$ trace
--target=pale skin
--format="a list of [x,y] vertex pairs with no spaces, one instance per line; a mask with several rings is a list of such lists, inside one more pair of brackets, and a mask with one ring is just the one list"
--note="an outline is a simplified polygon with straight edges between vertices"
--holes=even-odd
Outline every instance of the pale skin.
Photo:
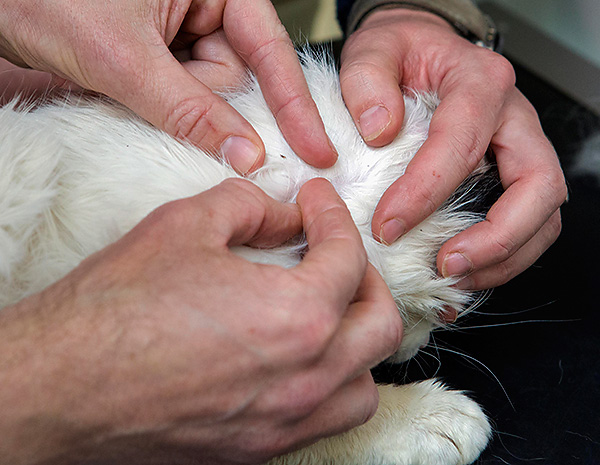
[[[51,287],[0,312],[0,462],[13,465],[77,463],[78,459],[98,460],[104,463],[187,463],[201,459],[203,464],[259,464],[279,454],[368,421],[377,408],[378,394],[368,369],[393,354],[400,342],[403,324],[385,282],[368,263],[360,236],[344,204],[327,181],[318,178],[306,184],[299,193],[297,205],[277,203],[248,181],[231,179],[200,195],[166,204],[152,213],[122,239],[84,261],[78,268]],[[278,244],[305,230],[310,249],[302,263],[293,269],[251,263],[235,255],[228,247],[243,244],[266,247]]]
[[[365,421],[374,412],[377,394],[366,370],[396,349],[401,332],[398,315],[380,278],[369,268],[348,216],[332,191],[319,180],[304,189],[298,209],[272,203],[251,188],[237,185],[163,207],[125,238],[84,263],[64,280],[2,313],[0,353],[10,354],[0,374],[16,382],[0,383],[0,409],[1,449],[12,465],[54,460],[99,452],[91,444],[102,445],[103,453],[144,461],[135,453],[151,444],[150,455],[204,456],[208,463],[232,463],[244,456],[252,464]],[[484,221],[448,241],[437,256],[440,274],[466,276],[459,285],[477,290],[502,284],[529,266],[556,238],[560,230],[559,208],[567,194],[561,168],[532,108],[514,86],[513,71],[502,57],[468,43],[435,15],[400,9],[372,13],[348,40],[342,54],[341,82],[345,101],[368,145],[386,145],[399,131],[404,113],[401,86],[437,91],[442,99],[428,140],[403,176],[384,194],[373,219],[373,235],[387,243],[415,225],[442,202],[473,169],[491,142],[506,191]],[[83,87],[112,96],[158,127],[225,157],[241,173],[251,172],[264,162],[264,146],[250,125],[211,90],[236,85],[247,66],[257,75],[268,102],[289,144],[308,163],[322,168],[337,161],[307,87],[291,43],[268,0],[70,2],[62,0],[34,4],[20,0],[0,0],[0,53],[14,64],[46,72],[16,69],[5,61],[1,77],[21,80],[16,87],[34,94],[52,84]],[[241,263],[227,251],[227,243],[275,244],[305,228],[311,234],[312,259],[294,272]],[[185,237],[162,253],[168,223],[187,214],[190,222],[220,208],[231,217],[203,223],[201,235],[187,222],[174,230]],[[217,306],[195,307],[211,300],[186,280],[196,274]],[[286,300],[292,297],[282,319],[273,318],[273,299]],[[211,323],[202,327],[202,337],[192,337],[190,315]],[[220,372],[205,360],[236,362],[235,370]],[[239,194],[257,215],[239,218]],[[242,330],[254,327],[251,320],[236,326],[240,313],[256,321],[256,338]],[[247,293],[242,312],[229,289]],[[38,370],[43,383],[30,383],[32,370]],[[158,325],[166,313],[173,322],[168,329]],[[190,363],[202,367],[201,373],[189,372]],[[83,373],[69,371],[74,365],[87,367]],[[295,321],[291,315],[305,314],[307,321]],[[32,445],[26,450],[17,446],[25,439]],[[315,322],[326,329],[314,336]],[[348,356],[349,341],[357,345]],[[248,305],[260,312],[247,314]],[[340,272],[345,281],[333,279]]]

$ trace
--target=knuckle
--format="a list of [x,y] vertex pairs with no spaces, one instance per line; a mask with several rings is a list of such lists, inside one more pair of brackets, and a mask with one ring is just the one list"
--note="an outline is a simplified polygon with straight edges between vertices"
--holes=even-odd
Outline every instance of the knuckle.
[[552,206],[556,208],[560,207],[568,198],[568,191],[563,172],[559,167],[548,171],[542,174],[542,180],[543,188],[542,192],[548,192]]
[[296,381],[292,387],[288,389],[285,396],[279,406],[280,410],[287,421],[299,421],[311,415],[325,401],[325,396],[322,389],[317,385],[313,379],[306,379],[304,380]]
[[321,356],[329,344],[335,332],[337,326],[330,312],[309,311],[304,311],[302,316],[297,316],[291,323],[292,327],[289,331],[289,350],[291,354],[302,361],[309,361],[317,359]]
[[259,408],[260,414],[271,419],[277,423],[284,423],[290,425],[300,422],[312,414],[326,401],[330,391],[327,387],[327,380],[321,375],[316,375],[308,370],[302,370],[302,372],[294,375],[291,375],[285,380],[269,391],[268,397],[265,397]]
[[[185,140],[190,140],[202,145],[206,138],[212,133],[218,132],[213,122],[213,115],[216,111],[216,102],[212,99],[186,98],[177,103],[167,115],[164,124],[165,130],[177,138]],[[218,148],[210,146],[205,148],[211,150]]]
[[499,286],[505,284],[518,274],[518,272],[513,261],[509,260],[505,260],[497,265],[495,272],[495,286]]
[[178,247],[183,244],[179,239],[179,233],[186,230],[197,217],[195,216],[196,212],[190,209],[189,203],[186,198],[167,203],[150,212],[147,216],[135,229],[138,239],[150,249],[158,247],[165,250],[169,249],[171,246]]
[[368,57],[354,60],[346,64],[342,69],[340,73],[340,82],[343,88],[348,83],[364,85],[371,87],[372,78],[379,76],[383,72],[388,73],[387,68],[384,67],[382,63],[384,59],[377,57]]
[[491,249],[489,249],[493,251],[493,256],[495,256],[498,260],[503,262],[513,255],[513,254],[517,248],[517,243],[515,239],[511,234],[507,232],[502,233],[498,231],[492,238]]
[[293,46],[285,29],[282,27],[277,26],[277,29],[269,39],[263,41],[259,41],[249,52],[247,56],[247,61],[252,64],[257,72],[260,72],[266,66],[272,66],[273,62],[277,62],[282,49],[287,49],[293,52],[294,51]]
[[388,350],[389,354],[386,356],[390,356],[397,351],[402,341],[404,328],[403,327],[403,322],[398,309],[395,303],[389,311],[389,316],[386,322],[385,331],[383,337],[384,345]]
[[515,71],[510,61],[500,54],[492,52],[491,53],[487,52],[487,67],[493,75],[493,82],[505,91],[507,91],[515,86],[516,82],[516,76]]
[[371,382],[368,386],[367,391],[363,394],[364,406],[364,413],[362,417],[359,421],[359,424],[365,424],[374,416],[377,411],[379,404],[380,397],[379,396],[379,392],[376,385]]
[[295,94],[289,96],[280,104],[272,111],[274,116],[278,121],[284,114],[286,118],[292,119],[304,116],[304,106],[306,102],[306,96],[299,94]]
[[[456,140],[455,145],[457,152],[457,162],[460,168],[466,173],[471,173],[483,157],[487,148],[485,143],[481,139],[475,128],[469,127],[463,130],[460,141]],[[478,116],[474,116],[472,121],[478,121],[479,115]]]
[[255,199],[262,199],[264,196],[264,192],[252,182],[243,178],[227,178],[219,184],[219,188],[229,193],[234,198],[240,198],[244,199],[248,198]]
[[177,200],[167,203],[159,207],[150,214],[148,218],[156,227],[164,227],[175,231],[179,230],[189,222],[190,214],[189,202],[184,199]]
[[447,137],[454,168],[458,173],[471,173],[483,157],[487,149],[487,142],[481,138],[481,133],[477,127],[481,120],[485,118],[484,111],[477,102],[465,101],[462,110],[463,123],[455,126],[452,131]]
[[[435,187],[426,183],[422,183],[419,189],[411,194],[414,196],[414,201],[412,205],[415,207],[414,211],[410,212],[410,217],[412,218],[428,216],[435,211],[438,207],[435,201]],[[407,225],[409,229],[413,225]]]
[[[264,335],[266,339],[273,342],[273,347],[279,347],[274,352],[274,363],[290,366],[305,365],[321,357],[335,333],[339,324],[333,311],[318,298],[310,284],[305,281],[294,279],[290,285],[284,285],[285,292],[279,294],[278,302],[279,310],[270,321],[269,333]],[[280,278],[286,278],[285,274]],[[285,303],[281,304],[282,299]]]
[[555,242],[560,235],[562,231],[562,222],[561,217],[559,212],[558,212],[551,217],[548,222],[549,233],[548,233],[550,244]]
[[290,441],[288,437],[278,431],[269,431],[269,434],[265,434],[262,430],[259,432],[250,432],[240,445],[240,449],[244,452],[245,463],[264,463],[271,459],[288,451],[290,445]]

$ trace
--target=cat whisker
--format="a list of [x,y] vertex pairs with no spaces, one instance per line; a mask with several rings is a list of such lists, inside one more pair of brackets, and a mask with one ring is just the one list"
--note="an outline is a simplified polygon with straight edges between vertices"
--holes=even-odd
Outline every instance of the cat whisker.
[[417,356],[414,357],[409,360],[414,360],[414,361],[419,367],[424,376],[427,376],[427,372],[426,371],[423,367],[421,363],[419,361]]
[[468,307],[459,314],[459,318],[476,312],[476,309],[480,307],[484,303],[486,302],[491,295],[494,289],[485,289],[487,290],[480,291],[474,301],[470,303]]
[[511,465],[510,462],[508,462],[502,458],[496,455],[493,455],[493,457],[499,460],[503,463],[507,465]]
[[557,302],[554,300],[540,305],[522,310],[512,312],[490,313],[477,311],[470,312],[477,315],[490,316],[503,316],[518,315],[526,313],[550,306]]
[[521,436],[514,434],[506,432],[504,432],[496,430],[495,432],[496,434],[510,437],[523,440],[526,441],[527,439]]
[[[527,439],[514,435],[510,435],[507,433],[499,433],[497,437],[505,451],[512,457],[520,461],[525,462],[530,462],[543,461],[548,460],[544,457],[530,458],[526,458],[520,457],[511,452],[505,444],[502,438],[501,434],[511,436],[520,439],[526,440]],[[498,458],[505,463],[509,463],[499,457],[494,456],[494,457]]]
[[438,365],[436,369],[436,370],[431,377],[433,377],[435,378],[441,367],[441,362],[440,358],[435,356],[435,355],[428,352],[424,350],[421,350],[418,355],[427,355],[434,359],[437,363]]
[[485,325],[467,326],[461,326],[460,329],[463,330],[490,328],[517,325],[521,324],[542,323],[560,323],[582,321],[579,319],[566,319],[564,320],[527,320],[501,323]]
[[471,362],[474,365],[478,365],[484,368],[493,378],[497,382],[504,394],[513,410],[516,411],[516,409],[508,393],[499,379],[493,371],[486,365],[482,362],[475,358],[467,354],[451,349],[447,347],[443,347],[438,345],[438,349],[444,351],[458,355],[465,358],[466,360]]

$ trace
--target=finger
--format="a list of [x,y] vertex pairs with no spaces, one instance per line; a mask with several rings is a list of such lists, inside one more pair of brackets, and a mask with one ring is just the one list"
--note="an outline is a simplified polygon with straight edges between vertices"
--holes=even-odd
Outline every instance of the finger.
[[352,426],[356,426],[358,420],[366,421],[369,412],[364,410],[364,399],[354,405],[346,405],[338,412],[329,412],[330,418],[323,418],[323,414],[331,403],[331,399],[360,380],[367,383],[364,387],[373,389],[373,381],[368,374],[370,368],[387,358],[397,350],[401,340],[402,326],[400,315],[384,280],[370,264],[359,292],[359,300],[351,305],[349,310],[342,320],[342,324],[322,357],[316,364],[292,377],[287,379],[273,391],[270,400],[276,403],[280,397],[298,399],[301,410],[308,411],[307,420],[299,423],[300,426],[310,424],[315,434],[319,436],[337,433]]
[[507,259],[497,264],[476,271],[461,280],[456,286],[462,289],[475,290],[489,289],[504,284],[534,264],[541,255],[556,241],[561,229],[561,224],[560,213],[558,210],[550,219],[533,237],[533,238]]
[[120,101],[144,118],[174,136],[191,142],[214,154],[223,156],[238,172],[245,174],[262,165],[264,158],[264,147],[259,137],[250,124],[229,105],[183,68],[170,52],[160,36],[156,36],[154,45],[144,44],[129,49],[129,57],[126,69],[114,69],[110,83],[102,82],[99,90]]
[[353,34],[345,45],[341,57],[340,82],[343,98],[356,126],[367,144],[378,147],[388,144],[396,137],[400,130],[404,119],[404,103],[399,84],[401,80],[401,70],[399,64],[402,60],[401,53],[392,46],[397,41],[382,33],[374,34],[367,30]]
[[372,223],[372,234],[386,243],[392,243],[405,232],[414,227],[439,207],[474,169],[485,154],[489,141],[497,128],[497,115],[486,108],[487,100],[484,89],[470,89],[469,93],[455,92],[444,96],[431,121],[428,138],[408,165],[404,175],[387,189],[376,208]]
[[566,187],[563,174],[555,152],[548,140],[544,136],[535,111],[519,92],[515,92],[506,116],[506,122],[493,137],[492,146],[495,153],[499,172],[505,191],[498,201],[494,204],[486,216],[486,220],[473,226],[450,240],[442,248],[438,256],[438,267],[444,276],[459,276],[504,262],[533,238],[557,211],[566,198]]
[[341,387],[335,392],[310,415],[298,423],[293,423],[289,429],[285,431],[286,436],[294,439],[293,448],[288,448],[287,452],[301,448],[313,443],[322,438],[340,434],[365,423],[376,413],[379,401],[379,394],[370,372],[368,371],[359,376],[349,383]]
[[77,84],[67,79],[54,75],[52,75],[52,86],[55,86],[67,91],[72,92],[79,92],[85,89]]
[[[370,263],[354,300],[343,319],[340,328],[332,340],[326,352],[314,370],[316,376],[328,376],[331,383],[343,384],[388,358],[397,351],[401,341],[403,332],[403,326],[400,314],[387,285],[381,276]],[[346,353],[344,357],[339,356]]]
[[552,213],[548,214],[546,208],[545,199],[531,194],[542,191],[545,187],[535,179],[514,184],[507,190],[490,210],[485,220],[474,225],[451,239],[443,246],[438,255],[438,267],[444,277],[467,275],[475,270],[482,269],[503,262],[508,259],[533,238],[541,227],[548,221]]
[[222,29],[219,29],[213,33],[197,40],[188,51],[188,56],[180,60],[185,69],[213,91],[222,91],[240,86],[244,81],[247,71],[246,64],[233,49],[228,42]]
[[48,73],[19,67],[0,57],[0,106],[18,96],[27,98],[29,97],[41,95],[48,91],[52,84],[52,75]]
[[205,213],[209,217],[210,221],[204,215],[199,215],[199,221],[203,223],[210,223],[210,232],[214,244],[224,247],[246,244],[257,247],[268,247],[279,244],[302,232],[302,221],[300,211],[296,205],[277,202],[249,181],[242,179],[229,179],[197,196],[191,199],[198,205],[197,210]]
[[209,2],[202,0],[192,0],[181,25],[179,29],[173,28],[180,34],[185,34],[198,37],[208,35],[220,28],[223,24],[223,13],[227,0],[212,0]]
[[358,230],[345,204],[328,181],[318,178],[306,183],[301,189],[297,197],[297,201],[302,213],[304,229],[307,238],[309,249],[303,260],[292,272],[313,283],[314,288],[325,289],[324,299],[333,299],[335,306],[345,309],[353,298],[364,276],[367,263],[366,253]]
[[282,392],[292,392],[297,389],[301,391],[311,386],[316,396],[327,397],[341,386],[349,382],[391,356],[398,350],[402,339],[403,323],[396,304],[385,282],[373,266],[369,264],[364,278],[356,295],[356,301],[351,304],[342,318],[339,326],[322,355],[310,368],[303,370],[282,388]]
[[278,126],[292,149],[304,160],[315,167],[322,168],[332,166],[337,158],[336,151],[326,134],[324,126],[314,102],[311,96],[293,45],[274,8],[270,1],[264,0],[249,2],[245,0],[231,0],[226,3],[223,19],[223,27],[230,43],[256,75],[266,101],[277,121]]

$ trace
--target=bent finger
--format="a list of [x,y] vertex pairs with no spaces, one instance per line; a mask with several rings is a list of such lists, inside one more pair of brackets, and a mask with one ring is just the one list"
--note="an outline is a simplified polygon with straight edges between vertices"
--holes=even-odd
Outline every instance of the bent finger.
[[380,147],[389,143],[399,134],[404,118],[404,103],[399,84],[401,80],[401,73],[399,52],[390,50],[389,43],[390,38],[377,34],[373,34],[369,30],[356,32],[347,42],[343,49],[341,59],[340,82],[343,98],[359,132],[368,145]]
[[370,372],[366,371],[348,383],[338,389],[309,416],[293,426],[287,434],[298,439],[292,449],[304,447],[320,439],[340,434],[365,423],[376,414],[379,401],[379,394]]
[[180,60],[185,69],[213,91],[223,91],[238,87],[243,84],[247,73],[246,65],[228,42],[222,29],[218,30],[195,41],[185,56],[179,51]]
[[301,263],[291,271],[297,275],[312,283],[313,289],[324,289],[327,293],[321,297],[336,307],[345,309],[352,300],[365,274],[367,259],[361,237],[346,205],[329,182],[321,178],[315,178],[303,185],[297,197],[297,202],[302,212],[304,229],[307,239],[309,249]]
[[[210,220],[209,224],[213,242],[217,245],[225,247],[240,245],[248,245],[258,247],[268,247],[282,243],[301,232],[302,228],[302,220],[299,208],[295,204],[279,203],[251,182],[244,179],[229,179],[191,199],[197,204],[197,210],[205,213]],[[203,222],[207,217],[200,215],[198,221]]]
[[330,382],[334,384],[343,384],[387,359],[397,351],[402,340],[403,328],[402,320],[396,304],[386,283],[373,266],[369,264],[363,280],[356,295],[355,300],[350,306],[341,323],[340,327],[319,363],[314,367],[315,376],[325,376],[328,372]]
[[496,115],[485,108],[486,96],[480,92],[472,91],[469,97],[456,93],[450,94],[443,99],[434,113],[430,126],[428,138],[408,165],[404,174],[387,189],[376,208],[372,223],[372,232],[375,237],[386,243],[392,243],[405,232],[411,229],[436,210],[474,170],[486,152],[489,141],[497,128]]
[[373,267],[370,265],[359,293],[361,300],[352,305],[342,320],[342,324],[321,359],[315,364],[293,376],[284,380],[270,398],[276,401],[280,398],[298,398],[299,412],[292,411],[290,415],[305,415],[307,419],[300,422],[299,426],[310,424],[316,436],[335,434],[365,421],[375,410],[365,410],[365,398],[353,405],[345,405],[342,410],[330,414],[328,421],[322,417],[324,410],[339,393],[356,384],[357,380],[368,389],[374,389],[373,381],[368,370],[397,351],[402,331],[400,315],[385,283]]
[[229,41],[238,54],[242,57],[256,76],[266,101],[273,114],[282,133],[292,149],[306,162],[318,168],[331,167],[337,159],[337,154],[325,131],[324,126],[310,92],[302,71],[295,49],[272,4],[267,0],[248,2],[244,0],[232,0],[226,3],[223,19],[223,27]]
[[[531,240],[544,225],[548,223],[551,217],[556,218],[556,212],[565,200],[567,195],[565,180],[556,153],[543,133],[536,114],[530,104],[517,92],[513,100],[516,105],[510,105],[505,123],[494,136],[492,143],[501,180],[505,191],[489,211],[484,221],[475,225],[451,239],[440,250],[438,266],[444,276],[461,275],[504,262]],[[466,259],[467,263],[460,263],[461,257]]]
[[477,290],[481,290],[493,288],[504,284],[527,269],[536,262],[541,255],[556,241],[561,230],[561,224],[560,213],[558,210],[541,229],[534,235],[532,239],[525,244],[516,252],[504,261],[476,271],[462,279],[457,285],[460,289]]

